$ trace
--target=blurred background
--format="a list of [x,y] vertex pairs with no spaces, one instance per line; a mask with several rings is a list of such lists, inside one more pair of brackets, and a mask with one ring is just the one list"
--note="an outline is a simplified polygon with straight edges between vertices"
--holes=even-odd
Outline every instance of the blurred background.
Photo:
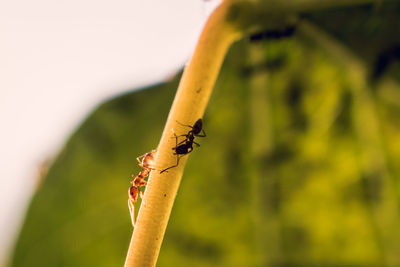
[[[207,137],[200,140],[201,146],[192,153],[188,162],[160,254],[158,266],[400,266],[399,180],[400,176],[400,29],[398,0],[378,5],[368,5],[302,14],[293,36],[255,41],[246,38],[234,45],[226,58],[203,121]],[[62,5],[44,1],[39,3],[14,3],[0,9],[1,31],[6,36],[0,66],[5,74],[1,81],[6,97],[0,100],[0,115],[6,126],[2,132],[1,205],[1,252],[4,266],[123,266],[132,231],[127,204],[127,192],[131,174],[140,171],[135,158],[156,147],[181,75],[172,76],[190,56],[202,25],[216,3],[207,1],[119,2],[110,4],[86,1]]]

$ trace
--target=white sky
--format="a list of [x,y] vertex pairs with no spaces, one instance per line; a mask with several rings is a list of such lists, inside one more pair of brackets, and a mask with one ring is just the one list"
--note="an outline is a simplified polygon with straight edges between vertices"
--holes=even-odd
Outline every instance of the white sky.
[[4,264],[6,254],[21,225],[24,213],[36,182],[38,168],[43,161],[55,155],[66,139],[85,116],[100,102],[125,90],[139,87],[161,81],[182,67],[191,54],[203,24],[208,14],[219,1],[187,0],[116,0],[112,1],[84,0],[57,1],[51,0],[17,0],[15,1],[0,1],[0,199],[0,267]]

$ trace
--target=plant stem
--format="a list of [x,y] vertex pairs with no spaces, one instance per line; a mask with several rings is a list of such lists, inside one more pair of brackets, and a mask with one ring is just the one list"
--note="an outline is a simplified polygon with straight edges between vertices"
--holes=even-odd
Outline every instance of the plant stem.
[[[240,33],[227,21],[226,17],[230,4],[224,1],[211,15],[203,30],[192,58],[185,68],[184,72],[159,144],[156,159],[156,165],[157,169],[163,169],[176,163],[176,157],[171,149],[175,146],[172,129],[179,135],[187,132],[187,129],[182,130],[182,126],[177,123],[178,121],[184,124],[192,125],[203,115],[221,66],[230,45],[240,37]],[[175,197],[180,183],[187,157],[186,155],[180,161],[178,166],[161,174],[158,170],[151,173],[139,213],[135,229],[133,233],[126,261],[124,266],[155,266]]]

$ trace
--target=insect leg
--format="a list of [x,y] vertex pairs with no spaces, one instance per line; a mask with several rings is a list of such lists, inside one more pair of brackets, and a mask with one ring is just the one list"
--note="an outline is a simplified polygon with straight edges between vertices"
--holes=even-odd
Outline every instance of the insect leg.
[[[179,154],[175,154],[177,155],[177,161],[176,165],[171,166],[165,169],[160,171],[160,174],[168,170],[169,169],[173,168],[178,166],[179,162]],[[176,139],[176,145],[175,150],[178,146],[178,137],[175,133],[174,131],[174,136]]]
[[192,143],[195,144],[199,147],[200,147],[200,144],[197,143],[193,141]]
[[171,166],[161,171],[160,170],[160,174],[170,169],[178,166],[179,164],[180,157],[179,156],[181,155],[177,154],[176,153],[177,157],[177,161],[176,165]]
[[189,127],[193,129],[193,126],[189,125],[187,125],[183,124],[176,120],[177,123],[183,126]]
[[184,143],[188,140],[188,136],[190,135],[185,134],[183,135],[176,136],[179,137],[183,136],[186,138],[184,140],[176,144],[178,145],[175,146],[178,146]]
[[203,128],[201,132],[203,133],[201,134],[197,134],[194,136],[201,137],[206,137],[206,134]]

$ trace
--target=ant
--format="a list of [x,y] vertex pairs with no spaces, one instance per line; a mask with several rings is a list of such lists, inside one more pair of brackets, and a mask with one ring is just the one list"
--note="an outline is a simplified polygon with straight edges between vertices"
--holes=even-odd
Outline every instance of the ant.
[[142,155],[136,158],[139,164],[139,166],[144,169],[138,173],[135,177],[132,173],[133,180],[131,181],[132,185],[128,191],[128,205],[131,217],[132,224],[135,228],[135,211],[134,206],[139,196],[142,200],[143,196],[143,192],[139,189],[147,184],[146,183],[145,178],[150,174],[151,170],[156,170],[154,167],[154,158],[157,150],[153,150],[149,152]]
[[[174,132],[174,136],[176,139],[176,146],[173,148],[171,148],[175,151],[173,155],[177,155],[177,160],[176,164],[165,169],[161,171],[160,170],[160,174],[170,169],[178,166],[179,164],[180,157],[181,157],[189,153],[193,150],[193,144],[199,146],[201,145],[195,142],[194,143],[194,138],[197,137],[206,137],[206,133],[205,132],[202,128],[202,120],[201,118],[197,120],[193,126],[183,124],[177,121],[180,125],[184,126],[189,127],[192,129],[186,134],[181,135],[177,136]],[[184,140],[178,143],[178,138],[182,136],[186,137],[185,138]]]

